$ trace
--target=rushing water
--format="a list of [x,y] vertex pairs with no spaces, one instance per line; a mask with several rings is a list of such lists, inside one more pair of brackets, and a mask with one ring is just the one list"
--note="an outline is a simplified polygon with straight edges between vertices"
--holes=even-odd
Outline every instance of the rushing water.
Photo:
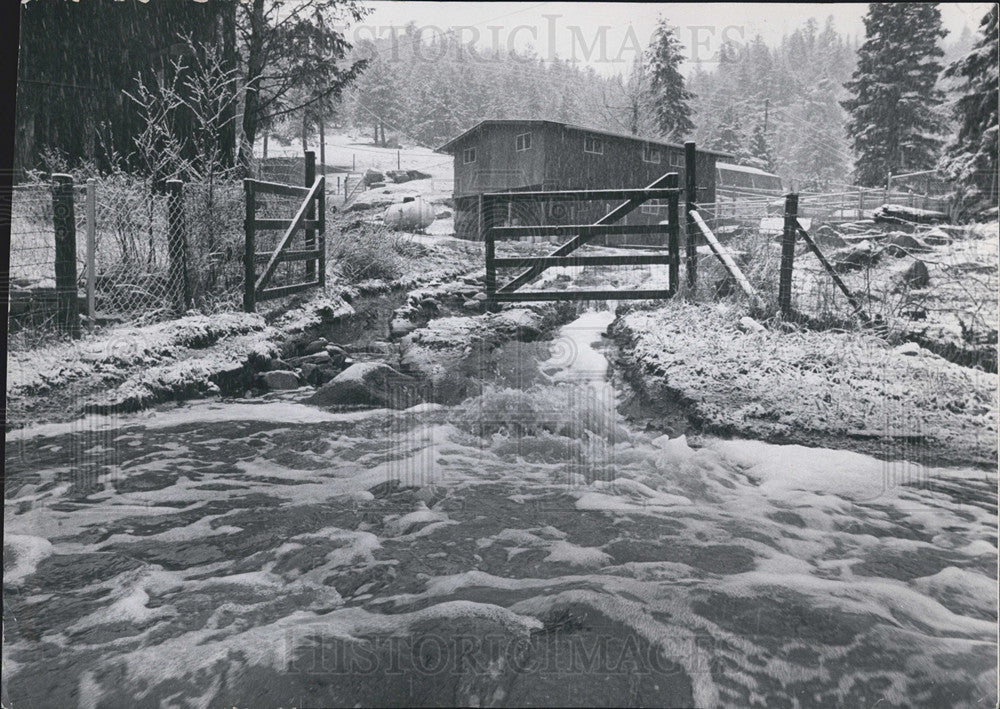
[[462,406],[332,413],[303,404],[304,392],[244,401],[196,402],[120,418],[97,418],[13,434],[8,438],[4,550],[4,706],[20,707],[592,704],[809,706],[858,705],[988,706],[996,704],[996,477],[980,471],[920,468],[841,451],[708,439],[697,443],[632,431],[619,419],[598,341],[612,314],[590,311],[561,330],[546,361],[524,357],[519,391],[510,378]]

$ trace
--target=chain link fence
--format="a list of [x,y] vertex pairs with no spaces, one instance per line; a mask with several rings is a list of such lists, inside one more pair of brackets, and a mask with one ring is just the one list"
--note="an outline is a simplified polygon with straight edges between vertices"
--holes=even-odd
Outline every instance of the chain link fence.
[[[230,181],[188,184],[172,181],[158,185],[120,173],[88,180],[71,186],[76,260],[71,269],[76,275],[75,295],[85,331],[121,321],[139,325],[175,316],[193,307],[206,312],[239,308],[243,292],[244,198],[242,182]],[[29,349],[73,334],[58,314],[58,294],[56,289],[58,213],[68,211],[68,206],[56,205],[53,185],[41,182],[14,187],[12,197],[9,332],[8,347],[17,350]]]

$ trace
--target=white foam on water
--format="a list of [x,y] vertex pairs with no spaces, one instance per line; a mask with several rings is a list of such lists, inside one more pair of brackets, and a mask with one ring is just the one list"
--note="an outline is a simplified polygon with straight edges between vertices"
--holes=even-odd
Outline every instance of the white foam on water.
[[54,553],[53,545],[47,539],[35,536],[9,533],[5,530],[3,543],[5,548],[5,554],[13,553],[14,563],[9,566],[5,564],[3,579],[4,585],[14,587],[20,585],[23,580],[35,572],[39,563],[45,558]]
[[556,541],[550,548],[550,552],[544,561],[567,563],[574,565],[589,567],[599,567],[607,565],[612,561],[611,556],[597,548],[589,547],[583,547],[564,541]]

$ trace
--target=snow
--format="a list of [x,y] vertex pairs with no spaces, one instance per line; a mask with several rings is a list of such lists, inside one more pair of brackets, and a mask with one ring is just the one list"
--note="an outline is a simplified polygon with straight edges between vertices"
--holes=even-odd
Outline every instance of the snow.
[[3,581],[4,586],[16,587],[21,584],[23,580],[35,572],[40,561],[49,556],[53,553],[53,546],[50,541],[44,538],[22,534],[8,534],[5,529],[4,538],[4,555],[13,554],[13,563],[8,563],[5,557]]

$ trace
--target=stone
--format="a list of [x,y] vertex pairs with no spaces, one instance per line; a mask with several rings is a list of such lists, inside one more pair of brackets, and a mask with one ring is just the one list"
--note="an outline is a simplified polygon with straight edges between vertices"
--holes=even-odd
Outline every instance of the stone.
[[347,355],[346,350],[340,346],[331,344],[326,346],[326,351],[330,356],[331,363],[335,365],[342,365]]
[[443,210],[435,214],[435,219],[444,219],[448,218],[452,216],[452,212],[449,210]]
[[271,371],[284,371],[291,370],[292,366],[287,362],[279,358],[275,358],[270,361],[268,369]]
[[752,333],[764,332],[767,329],[761,324],[749,316],[745,316],[740,319],[739,324],[740,329],[745,332]]
[[367,169],[363,177],[364,184],[369,187],[380,186],[384,187],[385,176],[383,173],[373,169]]
[[390,333],[392,337],[402,337],[416,329],[416,325],[408,320],[400,318],[394,318],[390,324]]
[[841,248],[846,247],[848,243],[841,234],[828,225],[821,225],[811,235],[816,243],[821,246],[825,246],[835,248]]
[[267,389],[272,391],[279,390],[283,390],[296,389],[300,386],[298,377],[294,371],[286,370],[267,371],[261,375],[262,382]]
[[907,356],[916,356],[920,354],[921,348],[917,343],[911,342],[907,342],[895,348],[894,351],[897,354]]
[[467,309],[479,309],[480,305],[480,301],[471,299],[464,301],[463,306]]
[[934,246],[948,245],[953,241],[952,236],[946,233],[944,229],[937,227],[921,235],[922,240],[927,244]]
[[311,342],[305,347],[304,352],[305,355],[314,354],[323,351],[329,343],[326,339],[321,337]]
[[930,250],[930,248],[912,235],[901,232],[893,232],[887,240],[886,238],[884,252],[892,256],[898,258],[914,253],[925,252]]
[[318,386],[322,383],[320,380],[320,374],[321,370],[319,365],[306,363],[301,366],[301,374],[307,383],[313,386]]
[[928,269],[925,263],[917,259],[911,259],[904,268],[900,269],[898,280],[899,286],[911,289],[917,289],[926,288],[930,283],[930,278]]
[[833,259],[835,269],[840,271],[857,270],[870,266],[878,260],[879,254],[870,241],[865,240],[851,247],[841,250],[835,254]]
[[324,349],[323,350],[297,358],[290,360],[294,363],[300,366],[307,363],[318,365],[326,365],[330,364],[332,359],[330,354]]
[[365,362],[353,364],[324,385],[309,399],[310,403],[325,406],[367,406],[405,408],[415,403],[416,381],[411,377],[402,374],[383,362]]
[[474,300],[481,301],[486,301],[487,297],[486,293],[482,292],[477,292],[473,297]]
[[420,308],[431,311],[437,311],[441,308],[439,304],[434,298],[427,297],[420,301]]

